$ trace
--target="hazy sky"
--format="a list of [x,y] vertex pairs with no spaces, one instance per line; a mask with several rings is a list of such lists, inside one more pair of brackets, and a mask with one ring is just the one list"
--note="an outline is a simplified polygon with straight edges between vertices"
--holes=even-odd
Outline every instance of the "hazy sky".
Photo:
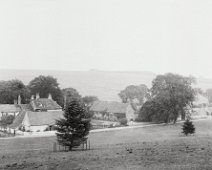
[[212,0],[0,0],[0,68],[31,69],[77,70],[99,69],[104,70],[145,70],[157,73],[174,72],[186,75],[204,76],[212,78]]

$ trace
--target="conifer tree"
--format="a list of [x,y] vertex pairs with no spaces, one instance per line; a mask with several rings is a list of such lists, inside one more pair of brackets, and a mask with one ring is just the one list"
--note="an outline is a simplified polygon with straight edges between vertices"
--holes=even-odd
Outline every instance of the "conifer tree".
[[182,133],[183,133],[187,136],[189,134],[194,134],[195,132],[195,128],[192,122],[193,121],[191,121],[188,119],[187,118],[183,125],[182,130],[183,130]]
[[90,125],[90,121],[87,117],[88,115],[86,110],[84,104],[77,100],[72,100],[66,107],[64,113],[64,118],[56,121],[57,129],[57,134],[56,132],[58,143],[64,146],[69,146],[69,150],[72,150],[73,147],[76,147],[83,143],[87,138],[88,133],[89,135]]

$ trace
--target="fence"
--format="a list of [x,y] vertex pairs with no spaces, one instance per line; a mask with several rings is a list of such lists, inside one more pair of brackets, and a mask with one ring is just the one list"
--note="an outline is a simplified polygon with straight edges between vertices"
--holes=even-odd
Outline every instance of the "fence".
[[[54,142],[53,145],[53,150],[54,152],[61,151],[69,151],[69,146],[65,146],[58,144],[60,143]],[[90,140],[87,140],[83,142],[83,144],[82,142],[80,146],[76,147],[75,147],[71,150],[90,150]]]

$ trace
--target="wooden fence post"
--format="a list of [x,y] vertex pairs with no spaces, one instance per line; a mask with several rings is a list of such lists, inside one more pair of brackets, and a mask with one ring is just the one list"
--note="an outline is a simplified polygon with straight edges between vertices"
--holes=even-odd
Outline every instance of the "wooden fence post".
[[53,152],[56,152],[57,150],[56,146],[56,142],[54,142],[53,145]]

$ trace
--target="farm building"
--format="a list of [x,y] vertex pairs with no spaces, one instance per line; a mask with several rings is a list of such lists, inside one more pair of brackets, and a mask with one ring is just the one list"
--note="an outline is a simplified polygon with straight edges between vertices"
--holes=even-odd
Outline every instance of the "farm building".
[[120,119],[125,118],[129,121],[135,119],[135,115],[134,112],[135,112],[130,104],[128,103],[111,102],[105,101],[98,101],[94,102],[90,109],[91,112],[93,112],[93,118],[96,119],[104,120],[117,121]]
[[40,98],[38,97],[35,99],[32,98],[30,103],[28,104],[22,104],[20,105],[21,109],[20,113],[17,115],[13,123],[9,127],[12,129],[17,130],[19,129],[27,131],[33,131],[33,132],[46,130],[47,128],[51,129],[51,127],[55,124],[55,120],[62,118],[63,114],[62,107],[58,105],[55,101],[50,98]]

